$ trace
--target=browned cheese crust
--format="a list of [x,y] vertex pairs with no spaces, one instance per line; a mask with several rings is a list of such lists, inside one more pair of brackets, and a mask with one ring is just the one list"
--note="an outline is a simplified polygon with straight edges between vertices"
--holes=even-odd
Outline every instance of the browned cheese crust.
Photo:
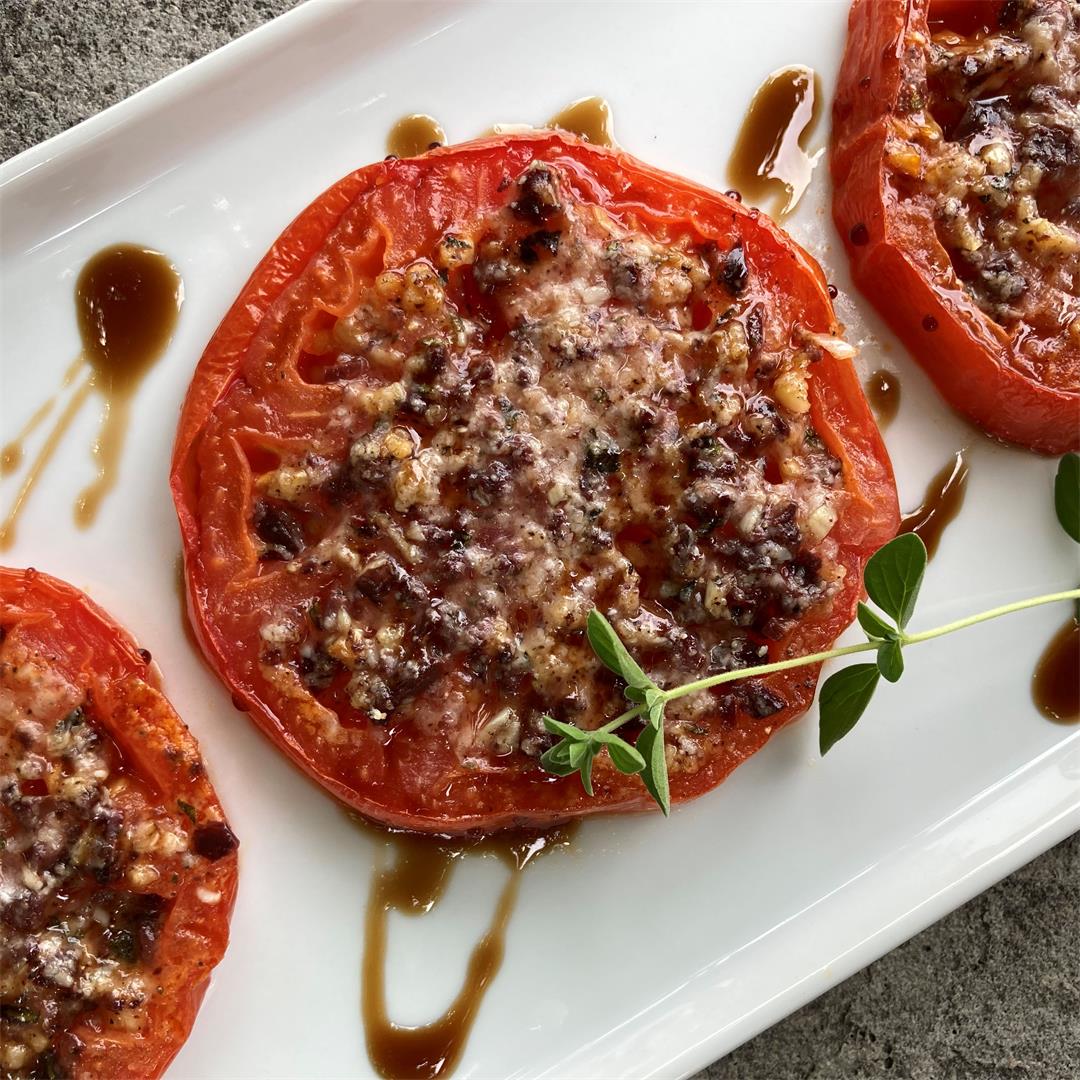
[[[656,243],[567,195],[555,168],[538,164],[507,188],[506,203],[467,235],[446,234],[433,260],[381,273],[355,310],[327,329],[306,361],[305,378],[344,385],[344,402],[331,421],[349,431],[347,460],[321,455],[318,441],[260,476],[251,530],[265,560],[286,560],[286,570],[334,580],[307,612],[271,611],[262,626],[264,675],[290,695],[298,681],[327,705],[327,724],[371,720],[388,734],[413,724],[428,735],[441,731],[470,768],[516,753],[536,757],[550,741],[540,722],[544,712],[589,728],[611,718],[612,693],[583,636],[585,618],[594,605],[609,613],[625,642],[659,680],[670,683],[753,664],[813,606],[827,607],[842,574],[829,533],[841,507],[840,468],[810,426],[807,381],[814,358],[844,344],[785,327],[782,339],[764,341],[762,310],[741,249]],[[718,698],[682,699],[668,709],[672,768],[693,770],[701,757],[702,711],[746,709],[765,718],[786,704],[753,682]],[[453,267],[464,267],[478,303],[509,331],[492,341],[444,285]],[[726,317],[699,330],[694,318],[707,304]],[[326,534],[321,522],[343,521]]]
[[[1004,6],[1000,30],[967,38],[945,30],[909,43],[908,79],[886,155],[908,198],[930,199],[938,235],[966,292],[985,314],[1008,330],[1021,322],[1035,330],[1030,341],[1019,341],[1016,360],[1051,363],[1053,351],[1065,358],[1062,336],[1080,350],[1080,5],[1074,0],[1012,0]],[[1066,373],[1045,372],[1041,378],[1052,384],[1066,380]]]

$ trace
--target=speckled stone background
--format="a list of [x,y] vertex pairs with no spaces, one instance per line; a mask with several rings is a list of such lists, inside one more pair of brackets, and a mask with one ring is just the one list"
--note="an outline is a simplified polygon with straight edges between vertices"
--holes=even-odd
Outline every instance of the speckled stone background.
[[[922,934],[705,1071],[697,1080],[858,1080],[908,1078],[915,1080],[993,1080],[998,1077],[1080,1080],[1080,834],[1062,844]],[[89,116],[293,6],[285,0],[0,0],[0,157],[6,158]]]

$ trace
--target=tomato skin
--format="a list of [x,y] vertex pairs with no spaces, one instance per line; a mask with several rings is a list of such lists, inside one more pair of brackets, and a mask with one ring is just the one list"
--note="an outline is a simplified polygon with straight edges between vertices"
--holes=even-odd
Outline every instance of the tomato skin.
[[[948,403],[993,436],[1053,456],[1080,448],[1080,353],[1066,341],[1059,343],[1065,362],[1071,366],[1073,389],[1052,388],[1023,373],[1012,361],[1019,338],[991,320],[963,293],[929,212],[900,197],[891,183],[885,155],[890,123],[903,85],[905,42],[912,31],[928,35],[928,10],[952,20],[956,12],[925,0],[854,0],[849,17],[849,32],[834,103],[831,142],[831,171],[834,184],[833,215],[849,257],[854,281],[924,369]],[[985,3],[988,22],[994,22],[1000,3]]]
[[[36,570],[0,568],[0,622],[8,632],[14,626],[72,681],[89,688],[95,704],[95,719],[121,750],[126,770],[136,773],[160,793],[162,804],[173,807],[182,799],[200,812],[213,807],[224,822],[219,801],[205,773],[194,738],[160,692],[160,678],[149,654],[142,655],[130,635],[78,589]],[[73,1076],[118,1080],[148,1080],[161,1075],[188,1038],[213,969],[224,955],[237,885],[237,851],[210,862],[199,858],[177,889],[154,954],[156,986],[163,988],[146,1003],[146,1025],[139,1032],[105,1031],[85,1020],[69,1030],[81,1046]],[[200,888],[220,893],[219,902],[207,905],[196,894]]]
[[[288,227],[261,262],[206,348],[182,411],[174,451],[171,482],[184,545],[189,610],[195,631],[212,665],[259,726],[294,761],[342,801],[367,816],[388,825],[417,831],[457,833],[549,824],[589,813],[650,809],[653,803],[639,780],[618,773],[600,758],[594,773],[595,797],[586,796],[577,777],[559,779],[534,768],[529,776],[461,774],[449,783],[439,809],[418,806],[391,778],[404,772],[424,773],[423,749],[406,748],[392,765],[383,765],[383,749],[370,739],[372,783],[358,783],[332,755],[313,752],[282,719],[236,642],[215,625],[210,596],[228,587],[250,547],[240,492],[213,495],[217,488],[235,488],[242,460],[226,460],[206,445],[206,428],[214,409],[247,364],[260,380],[265,370],[251,362],[265,347],[263,320],[278,316],[304,275],[319,272],[319,251],[336,230],[347,228],[347,211],[381,191],[379,231],[392,238],[398,258],[410,258],[423,249],[425,212],[409,202],[433,172],[445,229],[454,196],[442,178],[450,172],[481,209],[498,199],[499,184],[541,156],[564,170],[575,189],[616,216],[622,211],[661,228],[689,222],[703,239],[742,236],[759,261],[756,266],[809,329],[828,334],[840,332],[820,266],[761,214],[719,194],[647,166],[628,155],[594,147],[566,134],[546,132],[493,138],[432,151],[419,158],[377,163],[350,174],[323,194]],[[891,466],[853,367],[826,354],[815,365],[811,388],[812,412],[818,433],[844,465],[849,501],[836,531],[847,578],[827,617],[801,623],[781,646],[787,656],[825,648],[853,618],[865,559],[896,532],[899,516]],[[736,723],[723,749],[695,774],[672,777],[673,802],[688,800],[710,789],[767,741],[771,733],[805,711],[813,700],[818,670],[807,668],[781,674],[767,683],[790,701],[768,724]],[[208,519],[208,506],[222,508],[214,521]]]
[[993,29],[997,25],[1000,13],[1007,0],[931,0],[930,20],[932,30],[941,27],[963,35],[971,35]]

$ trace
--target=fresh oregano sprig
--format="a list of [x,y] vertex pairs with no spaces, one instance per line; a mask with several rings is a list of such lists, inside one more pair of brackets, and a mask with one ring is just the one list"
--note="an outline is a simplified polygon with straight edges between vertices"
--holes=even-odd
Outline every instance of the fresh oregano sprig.
[[[588,730],[544,716],[546,730],[561,737],[539,760],[547,771],[563,776],[579,773],[586,793],[593,795],[592,770],[594,759],[605,751],[619,772],[641,776],[642,782],[666,816],[671,809],[664,736],[664,713],[667,702],[729,682],[758,677],[858,653],[875,652],[875,662],[851,665],[831,675],[823,684],[819,697],[819,749],[823,755],[851,731],[864,712],[882,678],[895,683],[904,671],[903,649],[1008,614],[1049,603],[1070,600],[1080,602],[1080,588],[1010,603],[930,630],[908,633],[928,561],[926,547],[917,535],[909,533],[894,538],[869,558],[863,575],[867,595],[878,610],[859,602],[856,619],[868,638],[865,642],[707,677],[669,689],[662,689],[635,661],[608,620],[595,608],[587,618],[587,638],[598,659],[621,679],[631,707],[598,729]],[[1080,544],[1080,456],[1072,452],[1059,461],[1054,490],[1055,511],[1063,530]],[[632,720],[644,724],[633,746],[615,732]]]

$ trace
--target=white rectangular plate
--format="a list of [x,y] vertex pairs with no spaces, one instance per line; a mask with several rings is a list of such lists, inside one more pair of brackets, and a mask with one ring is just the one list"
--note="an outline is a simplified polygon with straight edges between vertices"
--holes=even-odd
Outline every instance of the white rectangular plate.
[[[173,586],[178,540],[166,479],[175,417],[200,350],[259,257],[294,214],[341,174],[382,156],[388,126],[408,111],[435,112],[455,141],[502,122],[540,122],[572,99],[598,93],[612,100],[619,142],[649,162],[723,189],[725,160],[750,94],[769,71],[788,62],[815,66],[831,96],[845,33],[845,2],[733,2],[696,4],[311,3],[3,167],[1,424],[9,436],[55,386],[77,350],[72,281],[86,258],[108,242],[135,241],[168,253],[183,275],[187,297],[171,349],[141,389],[117,488],[90,532],[74,531],[69,507],[89,476],[96,410],[87,408],[27,509],[7,563],[40,567],[81,586],[129,627],[161,663],[169,695],[198,737],[242,845],[242,879],[230,946],[174,1077],[369,1076],[359,1016],[360,925],[377,846],[256,734],[184,640]],[[1064,613],[1043,608],[911,651],[903,683],[883,688],[856,733],[821,761],[814,714],[786,730],[714,793],[671,815],[588,822],[570,854],[544,859],[527,873],[501,971],[481,1010],[458,1077],[680,1076],[710,1062],[1080,827],[1080,729],[1055,726],[1037,716],[1028,687],[1035,660]],[[850,296],[844,256],[827,216],[828,181],[822,168],[790,229],[826,266],[866,371],[883,365],[902,371],[904,402],[888,437],[904,505],[917,504],[926,481],[960,445],[969,447],[973,473],[966,505],[930,567],[917,623],[924,626],[1075,582],[1076,554],[1052,518],[1050,462],[991,444],[943,407],[903,349]],[[390,1006],[400,1023],[418,1023],[441,1011],[459,983],[469,946],[489,916],[503,868],[479,859],[456,876],[446,903],[427,919],[391,924]],[[0,507],[15,495],[10,477],[0,488]]]

